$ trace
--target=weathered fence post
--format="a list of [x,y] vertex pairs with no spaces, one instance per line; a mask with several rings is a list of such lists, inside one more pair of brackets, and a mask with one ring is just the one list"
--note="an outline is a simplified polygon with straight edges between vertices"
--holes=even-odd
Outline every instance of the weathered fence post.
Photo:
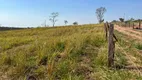
[[139,30],[141,27],[141,20],[139,20]]
[[129,27],[131,27],[131,22],[129,22]]
[[134,30],[134,26],[135,26],[133,22],[133,28]]
[[104,23],[104,24],[105,36],[107,42],[108,40],[108,28],[106,23]]
[[[114,24],[109,24],[107,21],[104,25],[104,29],[106,34],[105,33],[105,37],[108,43],[108,67],[112,67],[110,68],[114,67],[114,60],[115,46],[115,42],[119,41],[118,40],[115,35],[114,32]],[[114,39],[115,39],[115,40],[114,41]]]
[[114,25],[112,24],[110,24],[109,31],[109,35],[108,48],[109,48],[108,51],[108,67],[113,67],[114,65],[114,52],[115,48],[114,50],[115,44],[115,43],[113,39],[114,31]]

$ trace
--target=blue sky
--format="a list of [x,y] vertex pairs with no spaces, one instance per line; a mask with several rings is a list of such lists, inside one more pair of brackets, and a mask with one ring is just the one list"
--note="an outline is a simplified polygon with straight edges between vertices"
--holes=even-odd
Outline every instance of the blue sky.
[[59,12],[58,23],[57,21],[56,25],[64,25],[64,20],[68,20],[69,24],[71,24],[75,21],[76,21],[80,24],[86,24],[93,23],[97,23],[97,20],[95,12],[97,8],[101,7],[106,7],[107,11],[105,14],[105,17],[104,17],[106,21],[110,21],[116,19],[117,21],[120,17],[124,17],[124,12],[125,14],[125,18],[128,19],[132,17],[136,19],[138,18],[142,18],[142,0],[0,0],[0,24],[4,26],[26,27],[28,26],[32,27],[41,26],[41,24],[43,24],[45,20],[47,20],[47,24],[51,26],[51,22],[49,21],[49,17],[52,12]]

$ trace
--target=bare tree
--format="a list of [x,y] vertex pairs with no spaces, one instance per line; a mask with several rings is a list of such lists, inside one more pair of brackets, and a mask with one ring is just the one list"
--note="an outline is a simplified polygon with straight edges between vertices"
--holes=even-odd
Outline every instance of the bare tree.
[[65,25],[69,22],[66,20],[64,20]]
[[53,14],[52,12],[49,20],[52,22],[54,28],[56,22],[59,21],[55,18],[58,17],[59,13],[57,12],[53,12]]
[[106,8],[105,7],[101,7],[97,9],[96,10],[96,15],[99,23],[101,23],[105,20],[103,18],[104,16],[105,11],[106,13]]

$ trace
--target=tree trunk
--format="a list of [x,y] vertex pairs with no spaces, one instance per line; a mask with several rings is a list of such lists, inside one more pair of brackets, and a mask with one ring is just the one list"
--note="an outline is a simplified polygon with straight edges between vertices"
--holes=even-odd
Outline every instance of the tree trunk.
[[139,30],[141,27],[141,20],[139,20]]

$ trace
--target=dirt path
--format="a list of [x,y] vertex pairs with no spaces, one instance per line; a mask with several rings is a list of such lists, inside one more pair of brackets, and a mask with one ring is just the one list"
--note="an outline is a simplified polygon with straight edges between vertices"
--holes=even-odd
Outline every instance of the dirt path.
[[[122,50],[125,55],[128,55],[124,57],[128,60],[129,65],[127,67],[131,69],[132,67],[133,70],[131,71],[133,71],[139,75],[142,76],[141,66],[140,68],[141,65],[139,64],[141,61],[140,59],[134,56],[129,53],[127,53],[120,45],[116,46],[121,50]],[[142,33],[138,31],[133,30],[132,28],[126,27],[122,27],[115,25],[114,29],[117,30],[117,31],[122,33],[132,38],[133,39],[138,39],[136,40],[141,41],[142,39]],[[138,53],[141,57],[142,55],[142,53],[141,55],[139,51]],[[138,62],[139,62],[139,63],[135,63]]]
[[122,27],[118,27],[120,26],[115,25],[114,29],[115,27],[115,31],[116,30],[120,32],[129,36],[130,36],[135,39],[142,40],[142,33],[137,31],[135,31],[130,28]]

